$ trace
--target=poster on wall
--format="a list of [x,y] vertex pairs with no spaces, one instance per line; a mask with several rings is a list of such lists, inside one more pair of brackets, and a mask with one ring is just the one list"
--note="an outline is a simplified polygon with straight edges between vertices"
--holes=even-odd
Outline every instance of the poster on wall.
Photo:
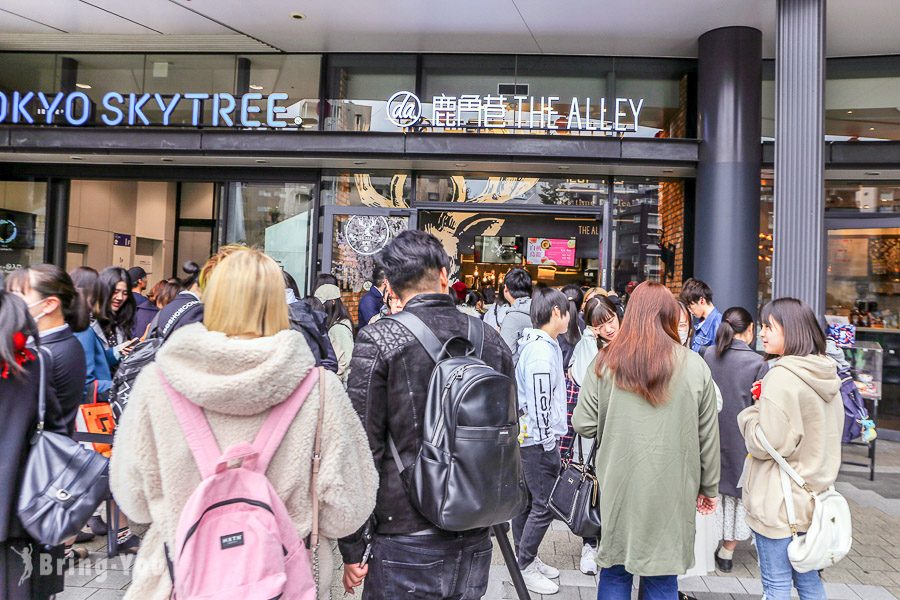
[[575,265],[576,259],[576,238],[567,239],[549,238],[528,238],[526,264],[545,266],[563,266],[570,267]]
[[828,241],[828,254],[830,271],[833,276],[842,277],[865,277],[869,276],[868,253],[868,239],[864,237],[839,237],[831,236]]
[[10,210],[0,209],[0,250],[30,250],[35,248],[36,214]]
[[131,258],[132,234],[113,233],[112,266],[120,267],[126,269],[131,268]]

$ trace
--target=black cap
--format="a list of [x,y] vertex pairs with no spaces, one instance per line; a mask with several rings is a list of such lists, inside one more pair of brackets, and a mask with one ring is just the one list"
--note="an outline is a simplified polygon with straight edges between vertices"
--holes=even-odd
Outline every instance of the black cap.
[[141,267],[137,266],[129,269],[128,272],[129,277],[132,283],[132,285],[136,285],[139,280],[146,278],[147,274],[145,270]]

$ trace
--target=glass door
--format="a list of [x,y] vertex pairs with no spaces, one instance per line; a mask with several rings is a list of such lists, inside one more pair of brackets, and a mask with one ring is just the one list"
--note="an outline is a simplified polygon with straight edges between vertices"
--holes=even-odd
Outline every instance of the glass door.
[[404,230],[416,228],[416,212],[412,210],[395,210],[383,208],[368,207],[324,206],[322,270],[336,277],[342,292],[343,300],[355,321],[359,300],[371,287],[376,255],[397,235]]

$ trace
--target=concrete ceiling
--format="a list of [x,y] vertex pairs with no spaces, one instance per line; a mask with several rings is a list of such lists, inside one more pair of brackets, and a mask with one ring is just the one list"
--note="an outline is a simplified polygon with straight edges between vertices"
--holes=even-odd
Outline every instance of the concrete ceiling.
[[[457,0],[453,2],[410,0],[188,0],[142,0],[136,3],[119,0],[4,0],[0,9],[0,49],[51,49],[58,46],[68,51],[88,50],[99,44],[109,51],[109,35],[121,40],[121,52],[136,49],[126,41],[129,36],[140,41],[139,50],[171,48],[188,36],[209,36],[212,47],[216,36],[242,36],[259,51],[310,52],[459,52],[660,56],[695,57],[698,37],[705,32],[723,26],[741,25],[760,28],[764,35],[764,56],[772,57],[775,49],[775,0],[633,0],[627,3],[608,0],[568,0],[554,4],[545,0]],[[827,55],[850,56],[900,53],[900,7],[897,0],[828,0]],[[295,11],[306,16],[302,21],[290,17]],[[203,51],[202,45],[191,44],[190,51]]]

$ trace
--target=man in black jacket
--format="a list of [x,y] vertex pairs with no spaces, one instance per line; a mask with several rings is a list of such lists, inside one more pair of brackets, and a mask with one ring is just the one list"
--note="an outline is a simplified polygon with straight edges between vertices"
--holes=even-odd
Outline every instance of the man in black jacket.
[[[344,588],[356,587],[365,579],[364,600],[390,600],[409,595],[418,599],[481,598],[487,588],[492,546],[487,528],[458,533],[439,530],[412,506],[386,442],[388,435],[393,437],[404,465],[414,462],[423,439],[422,427],[429,382],[434,362],[409,330],[393,319],[383,318],[359,331],[351,364],[347,393],[363,422],[380,479],[374,518],[374,538],[369,552],[362,531],[340,542],[345,567]],[[403,309],[419,317],[442,343],[455,336],[466,337],[468,330],[467,316],[457,310],[448,293],[449,258],[437,238],[420,231],[405,231],[392,241],[379,255],[379,262],[385,269],[389,293],[398,298]],[[486,326],[483,357],[489,366],[513,378],[512,355],[498,332]]]

